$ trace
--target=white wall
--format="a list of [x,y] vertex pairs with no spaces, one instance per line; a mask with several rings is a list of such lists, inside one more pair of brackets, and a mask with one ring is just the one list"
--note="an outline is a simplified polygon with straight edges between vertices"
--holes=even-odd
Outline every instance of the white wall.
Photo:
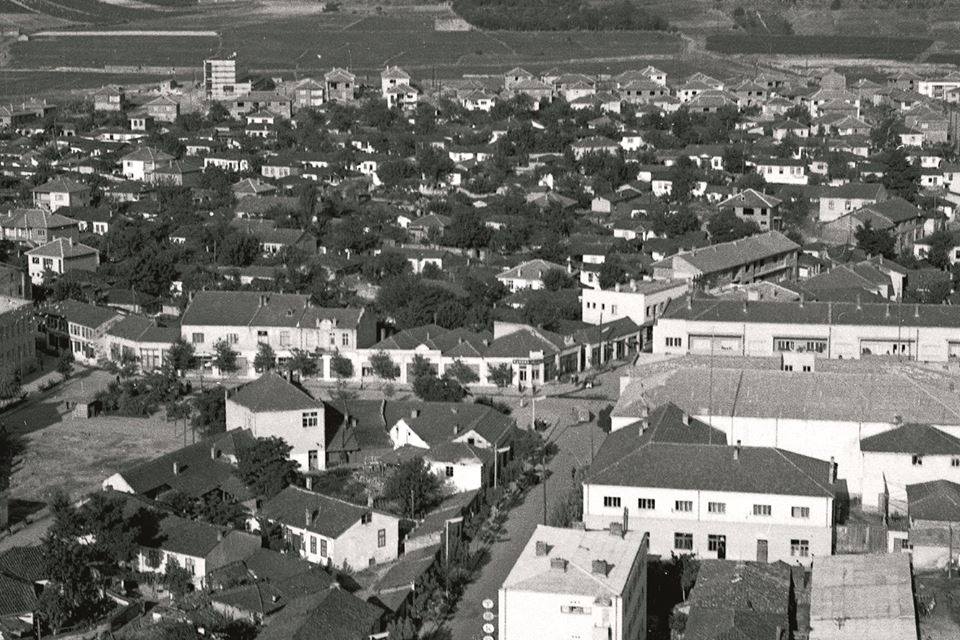
[[[226,404],[226,430],[249,429],[255,437],[279,437],[292,447],[290,458],[298,463],[303,470],[308,470],[309,451],[317,451],[317,469],[321,470],[325,469],[325,432],[324,409],[321,405],[315,409],[307,411],[300,410],[269,412],[254,412],[227,397]],[[317,425],[312,427],[303,427],[304,413],[317,413]]]
[[[922,456],[922,465],[914,465],[912,453],[891,453],[863,452],[861,458],[862,496],[864,508],[874,510],[879,506],[878,496],[886,490],[889,492],[890,513],[907,514],[907,502],[906,485],[937,480],[949,480],[953,482],[960,482],[960,457],[945,455],[930,455]],[[958,464],[953,466],[954,459]]]

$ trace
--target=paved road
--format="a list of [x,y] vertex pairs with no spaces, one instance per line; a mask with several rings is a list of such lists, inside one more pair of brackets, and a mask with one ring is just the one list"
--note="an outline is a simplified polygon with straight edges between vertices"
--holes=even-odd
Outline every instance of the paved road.
[[[497,591],[511,569],[536,527],[543,520],[543,489],[537,485],[526,496],[525,500],[510,511],[500,540],[490,548],[491,557],[478,578],[466,590],[454,618],[447,624],[452,640],[479,640],[482,636],[482,601],[488,597],[497,603]],[[596,414],[599,405],[582,400],[548,398],[537,402],[537,415],[551,422],[560,422],[551,438],[556,440],[560,450],[547,467],[552,472],[547,481],[547,502],[548,512],[555,500],[571,486],[571,468],[590,462],[590,435],[593,430],[594,448],[598,447],[604,436],[594,423],[570,426],[573,408],[587,405]],[[516,416],[519,424],[524,424],[523,414],[517,411]]]

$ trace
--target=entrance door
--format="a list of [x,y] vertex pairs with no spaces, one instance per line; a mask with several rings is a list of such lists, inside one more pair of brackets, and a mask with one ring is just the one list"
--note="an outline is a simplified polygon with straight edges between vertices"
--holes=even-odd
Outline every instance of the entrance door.
[[722,560],[726,558],[726,536],[720,536],[717,547],[717,558]]
[[308,450],[308,470],[318,470],[318,450]]
[[757,549],[756,556],[757,562],[761,562],[764,563],[768,562],[768,540],[761,539],[757,541]]

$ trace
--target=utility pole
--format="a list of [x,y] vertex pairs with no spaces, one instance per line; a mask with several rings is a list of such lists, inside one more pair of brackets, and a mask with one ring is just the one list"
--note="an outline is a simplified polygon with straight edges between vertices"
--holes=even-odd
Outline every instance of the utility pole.
[[547,489],[546,485],[547,479],[547,473],[545,463],[546,441],[541,448],[541,456],[543,496],[543,523],[546,527],[547,521]]

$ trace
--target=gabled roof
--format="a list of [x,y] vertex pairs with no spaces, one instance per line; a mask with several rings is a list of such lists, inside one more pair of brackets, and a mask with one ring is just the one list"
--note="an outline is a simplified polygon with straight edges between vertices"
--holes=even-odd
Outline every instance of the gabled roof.
[[174,156],[162,151],[149,147],[144,146],[137,149],[123,156],[120,160],[127,161],[158,162],[166,162],[174,160]]
[[134,342],[171,344],[180,338],[180,330],[179,326],[166,327],[157,325],[154,319],[135,315],[129,315],[121,318],[106,331],[109,335]]
[[86,303],[71,299],[68,299],[48,305],[44,309],[44,313],[61,317],[68,321],[88,328],[95,329],[122,316],[116,310]]
[[51,212],[44,209],[14,209],[10,216],[0,220],[0,226],[6,228],[49,229],[59,229],[78,225],[77,220],[58,213]]
[[151,531],[148,538],[139,541],[143,546],[191,556],[204,558],[219,545],[223,542],[227,535],[249,535],[207,523],[191,520],[170,514],[166,514],[159,522],[156,532]]
[[745,190],[725,200],[718,204],[719,209],[740,207],[753,208],[771,208],[779,205],[782,201],[778,198],[761,193],[753,189],[745,189]]
[[77,193],[91,190],[88,185],[67,178],[59,177],[50,180],[44,184],[33,188],[31,191],[34,193]]
[[328,82],[334,81],[343,82],[354,82],[356,78],[356,75],[343,68],[334,68],[324,74],[324,80]]
[[78,242],[74,242],[69,239],[59,238],[46,244],[26,252],[30,256],[48,257],[66,259],[82,257],[100,254],[97,250],[92,247]]
[[332,588],[306,597],[295,599],[274,616],[270,623],[262,627],[257,636],[257,640],[363,640],[380,630],[383,610],[339,588]]
[[294,486],[289,486],[278,494],[264,503],[261,512],[264,517],[292,527],[306,530],[333,539],[338,538],[360,520],[364,515],[373,511],[370,507],[359,505]]
[[362,309],[346,308],[329,308],[313,306],[309,301],[309,296],[299,294],[263,293],[252,291],[201,291],[197,293],[183,314],[182,325],[310,327],[324,320],[329,320],[337,327],[356,328],[364,312]]
[[921,217],[921,211],[914,205],[905,199],[898,197],[894,197],[887,200],[868,205],[863,207],[857,211],[853,212],[853,216],[862,213],[870,213],[890,221],[891,223],[895,224],[915,219]]
[[323,409],[323,403],[315,399],[301,389],[273,371],[268,371],[255,380],[239,387],[229,394],[228,399],[255,412],[275,412],[312,410]]
[[405,71],[398,66],[387,66],[381,74],[381,78],[385,79],[404,80],[409,80],[411,76]]
[[960,455],[960,439],[932,426],[925,424],[905,424],[899,427],[862,439],[860,443],[861,451],[879,453],[898,453],[922,455]]
[[565,272],[565,267],[559,264],[540,259],[536,259],[521,263],[515,267],[502,272],[496,277],[499,279],[512,279],[539,280],[550,271],[558,269]]
[[956,523],[960,521],[960,484],[946,480],[937,480],[928,482],[907,485],[908,513],[910,518],[914,520],[924,520]]
[[671,265],[674,260],[683,260],[704,274],[708,274],[733,268],[739,265],[783,254],[792,251],[798,251],[801,247],[778,231],[770,231],[732,241],[700,248],[670,256],[664,262]]
[[383,407],[383,415],[387,430],[402,420],[422,439],[432,448],[456,439],[471,431],[475,432],[489,442],[503,442],[507,434],[513,429],[514,420],[489,406],[473,403],[402,401],[387,401]]

